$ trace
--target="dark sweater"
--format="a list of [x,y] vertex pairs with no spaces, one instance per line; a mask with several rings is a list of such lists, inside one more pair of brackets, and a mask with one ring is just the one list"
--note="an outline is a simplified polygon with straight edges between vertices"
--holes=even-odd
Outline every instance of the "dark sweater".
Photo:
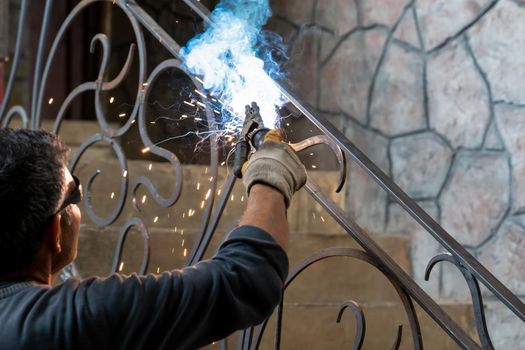
[[114,274],[106,278],[95,277],[81,281],[73,278],[53,288],[28,282],[0,284],[0,349],[194,349],[220,339],[236,330],[243,329],[261,322],[270,315],[280,300],[283,283],[288,273],[288,262],[286,254],[267,232],[254,227],[242,226],[232,232],[213,258],[193,266],[156,275],[152,274],[141,276],[135,274],[128,276]]

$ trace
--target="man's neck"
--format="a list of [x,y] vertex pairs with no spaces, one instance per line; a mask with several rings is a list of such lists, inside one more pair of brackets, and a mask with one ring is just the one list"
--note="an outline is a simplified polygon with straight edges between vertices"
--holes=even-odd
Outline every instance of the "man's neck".
[[46,285],[51,286],[54,279],[53,278],[50,259],[44,259],[43,260],[39,253],[33,264],[28,267],[9,273],[0,276],[0,282],[27,281],[32,281],[37,283]]

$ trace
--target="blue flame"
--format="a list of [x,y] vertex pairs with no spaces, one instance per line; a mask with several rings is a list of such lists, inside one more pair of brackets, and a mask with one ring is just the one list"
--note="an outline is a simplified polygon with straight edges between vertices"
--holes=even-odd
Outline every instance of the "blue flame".
[[233,117],[233,124],[241,125],[244,118],[245,106],[254,101],[259,105],[262,118],[266,127],[274,127],[278,124],[276,108],[286,103],[274,78],[280,75],[278,64],[271,54],[268,43],[268,37],[261,29],[271,15],[269,4],[268,0],[223,0],[214,10],[211,14],[211,20],[214,24],[209,26],[205,32],[193,38],[181,52],[186,67],[190,73],[200,76],[204,87],[213,95],[218,97]]

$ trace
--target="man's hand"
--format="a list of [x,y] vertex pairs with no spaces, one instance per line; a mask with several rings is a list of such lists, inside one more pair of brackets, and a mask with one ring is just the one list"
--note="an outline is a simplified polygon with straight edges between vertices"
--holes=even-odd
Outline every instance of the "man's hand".
[[259,183],[273,187],[283,194],[285,200],[286,208],[289,206],[293,194],[301,188],[306,182],[306,171],[304,166],[291,147],[281,141],[282,140],[280,130],[275,129],[268,132],[263,143],[249,160],[243,173],[243,181],[249,196],[252,185]]

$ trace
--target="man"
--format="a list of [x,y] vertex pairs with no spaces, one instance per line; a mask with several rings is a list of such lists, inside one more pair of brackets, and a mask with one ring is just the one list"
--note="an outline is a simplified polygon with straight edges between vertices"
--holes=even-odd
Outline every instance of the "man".
[[79,181],[66,169],[67,148],[54,136],[43,131],[2,129],[0,133],[0,281],[0,349],[194,349],[222,338],[233,332],[259,323],[269,316],[280,300],[283,283],[287,275],[288,263],[285,250],[288,234],[286,208],[292,196],[306,181],[305,168],[293,152],[285,143],[265,142],[249,161],[243,179],[249,195],[247,207],[238,227],[232,231],[213,258],[184,269],[147,276],[113,274],[107,278],[71,279],[56,287],[52,284],[58,272],[75,259],[79,234],[80,212],[76,204],[82,199]]

